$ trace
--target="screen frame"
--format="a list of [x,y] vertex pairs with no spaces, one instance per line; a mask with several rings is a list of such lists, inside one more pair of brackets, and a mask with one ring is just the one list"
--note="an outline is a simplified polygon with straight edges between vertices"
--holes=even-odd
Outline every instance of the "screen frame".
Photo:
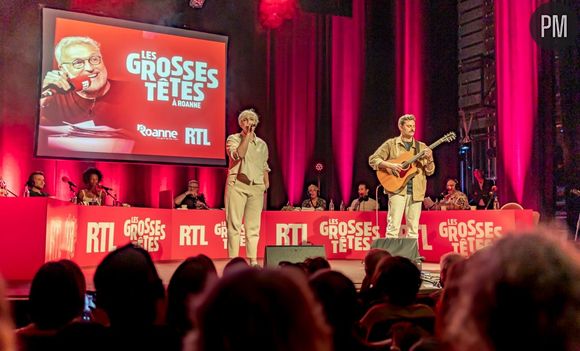
[[[197,31],[193,30],[164,26],[78,12],[64,10],[41,6],[41,33],[40,37],[41,43],[41,49],[39,61],[39,70],[36,100],[36,112],[34,128],[34,157],[42,159],[93,161],[114,162],[148,164],[162,164],[197,166],[220,167],[227,167],[227,156],[225,148],[225,139],[227,135],[227,107],[228,103],[227,84],[228,80],[227,73],[229,50],[229,37],[225,35]],[[52,68],[53,61],[45,62],[44,57],[46,52],[54,52],[55,26],[56,18],[62,18],[112,26],[191,38],[221,42],[225,44],[225,64],[226,70],[223,84],[225,88],[224,115],[224,127],[225,133],[223,142],[224,146],[223,158],[210,158],[132,154],[116,154],[117,158],[110,158],[111,153],[98,153],[82,152],[83,156],[55,155],[39,155],[40,106],[37,102],[41,100],[42,88],[42,74]]]

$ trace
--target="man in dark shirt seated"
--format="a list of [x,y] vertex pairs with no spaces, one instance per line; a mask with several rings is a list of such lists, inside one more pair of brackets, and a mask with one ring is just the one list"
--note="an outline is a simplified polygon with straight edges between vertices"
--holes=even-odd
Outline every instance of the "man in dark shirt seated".
[[493,198],[495,195],[495,189],[493,191],[494,181],[490,179],[486,179],[483,171],[479,169],[474,169],[473,173],[474,177],[474,182],[472,186],[472,192],[471,196],[470,205],[477,206],[477,210],[488,209],[493,209],[494,204],[493,202]]
[[27,181],[26,185],[28,189],[30,197],[49,197],[49,193],[43,192],[45,185],[45,177],[43,172],[39,171],[34,171],[36,172],[31,173]]
[[199,193],[199,182],[196,180],[190,180],[188,183],[188,190],[174,198],[174,202],[177,208],[182,208],[187,207],[187,209],[210,209],[205,202],[205,198],[203,194]]

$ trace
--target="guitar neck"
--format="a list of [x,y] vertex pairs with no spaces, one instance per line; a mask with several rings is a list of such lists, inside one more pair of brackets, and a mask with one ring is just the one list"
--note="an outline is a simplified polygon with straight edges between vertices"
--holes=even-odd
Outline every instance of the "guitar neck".
[[[402,167],[405,168],[423,156],[424,152],[424,150],[414,156],[410,159],[402,163]],[[428,146],[428,148],[432,150],[434,149],[444,142],[444,138],[440,138],[440,139]]]

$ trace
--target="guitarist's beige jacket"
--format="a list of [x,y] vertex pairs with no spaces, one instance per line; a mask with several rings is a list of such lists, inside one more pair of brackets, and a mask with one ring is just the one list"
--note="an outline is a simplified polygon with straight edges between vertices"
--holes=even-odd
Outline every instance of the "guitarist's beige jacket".
[[[369,164],[374,170],[378,170],[379,164],[383,161],[387,161],[399,157],[400,154],[406,152],[405,146],[400,136],[399,136],[386,140],[369,158]],[[429,162],[422,158],[415,162],[418,169],[417,174],[412,178],[413,186],[413,201],[423,201],[425,196],[427,180],[426,181],[426,176],[431,176],[435,170],[435,166],[434,162]],[[412,154],[419,153],[428,146],[424,143],[419,141],[419,150],[415,150],[415,141],[413,138],[413,143],[410,150]],[[404,186],[397,195],[404,195],[408,189]]]

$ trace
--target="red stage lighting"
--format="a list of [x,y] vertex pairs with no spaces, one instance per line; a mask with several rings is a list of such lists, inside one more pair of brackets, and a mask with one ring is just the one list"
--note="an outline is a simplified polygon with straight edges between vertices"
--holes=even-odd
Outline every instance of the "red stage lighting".
[[297,0],[261,0],[259,6],[259,19],[262,26],[268,29],[274,29],[280,26],[283,22],[285,20],[293,18],[297,7]]
[[205,0],[190,0],[189,2],[189,6],[193,8],[199,9],[203,7]]
[[320,163],[316,163],[315,168],[315,170],[319,173],[323,172],[324,166],[323,164],[319,162]]

